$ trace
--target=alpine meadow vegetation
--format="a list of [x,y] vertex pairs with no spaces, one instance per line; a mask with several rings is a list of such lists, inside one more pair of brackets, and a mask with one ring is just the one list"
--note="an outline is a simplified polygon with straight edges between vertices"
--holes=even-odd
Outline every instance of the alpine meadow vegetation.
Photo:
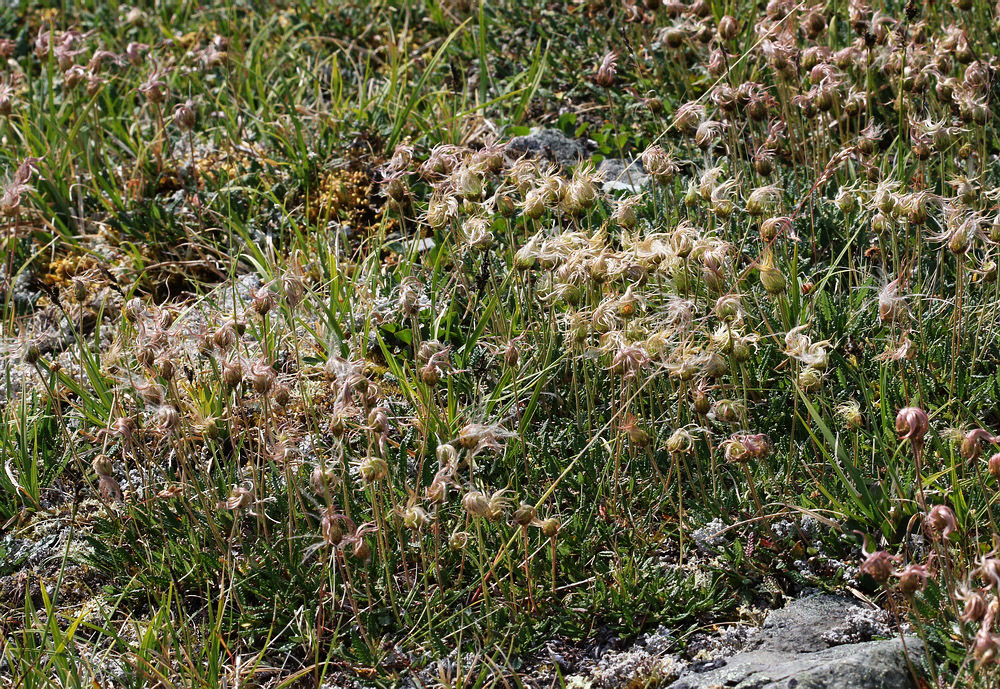
[[[919,636],[927,653],[912,669],[926,687],[997,687],[1000,661],[1000,158],[1000,5],[990,0],[491,0],[362,0],[118,3],[11,0],[0,15],[0,688],[599,687],[567,680],[559,653],[665,629],[672,654],[724,625],[758,622],[767,611],[809,591],[847,591],[887,611],[893,633]],[[615,686],[657,687],[669,680],[656,672]]]

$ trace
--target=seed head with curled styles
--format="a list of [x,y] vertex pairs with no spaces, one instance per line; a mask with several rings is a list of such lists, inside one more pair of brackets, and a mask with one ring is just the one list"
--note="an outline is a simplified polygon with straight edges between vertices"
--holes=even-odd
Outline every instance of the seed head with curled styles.
[[[730,60],[737,57],[728,53],[719,47],[711,51],[705,64],[707,72],[713,77],[718,78],[725,74],[728,64],[730,64]],[[748,111],[753,119],[760,120]]]
[[449,536],[448,545],[450,550],[454,552],[461,552],[467,547],[468,543],[471,539],[471,535],[467,532],[463,531],[456,531]]
[[776,267],[772,252],[768,250],[764,254],[758,264],[760,281],[766,292],[772,295],[778,295],[784,292],[787,286],[787,280],[783,273]]
[[217,349],[224,352],[236,346],[239,343],[241,326],[235,319],[227,319],[214,332],[211,337],[212,342]]
[[844,216],[849,216],[858,211],[860,207],[859,196],[857,189],[853,186],[843,186],[838,191],[834,198],[833,202]]
[[126,417],[118,417],[111,426],[109,431],[120,438],[127,445],[132,445],[136,442],[138,430],[138,426],[133,419]]
[[142,65],[144,53],[150,49],[148,45],[136,42],[131,42],[127,44],[124,56],[125,60],[132,66],[137,67]]
[[707,238],[697,243],[691,255],[693,259],[698,261],[702,267],[702,278],[706,286],[715,293],[726,291],[727,274],[730,264],[729,256],[734,248],[728,243],[712,238]]
[[412,531],[421,531],[430,521],[430,517],[426,511],[420,506],[416,494],[411,494],[406,505],[395,508],[395,514],[402,522],[406,528]]
[[364,377],[366,362],[354,357],[346,359],[336,354],[331,354],[324,366],[324,373],[329,379],[333,379],[336,385],[346,385],[353,380],[352,387],[359,390],[368,383],[366,378],[365,383],[361,383],[357,380]]
[[693,409],[700,416],[706,415],[711,411],[712,405],[712,401],[708,394],[705,384],[702,384],[691,390],[690,396]]
[[457,467],[458,461],[458,453],[454,445],[447,443],[436,446],[435,455],[441,469],[452,468]]
[[614,51],[610,51],[604,55],[595,75],[595,82],[603,88],[610,88],[614,83],[615,79],[617,62],[619,55]]
[[899,562],[899,557],[890,555],[887,551],[881,550],[877,550],[867,555],[860,568],[860,573],[869,575],[878,582],[884,584],[893,573],[894,565]]
[[729,424],[735,424],[740,422],[746,415],[746,410],[742,402],[727,399],[723,399],[717,401],[714,405],[712,412],[717,422]]
[[479,490],[471,490],[464,495],[462,499],[462,507],[468,514],[474,517],[486,517],[490,510],[490,499]]
[[723,131],[727,129],[727,123],[721,121],[706,119],[701,122],[697,127],[694,136],[694,140],[697,145],[704,150],[708,150],[716,143]]
[[940,538],[944,540],[948,540],[952,534],[958,531],[958,526],[956,517],[952,509],[945,505],[935,505],[927,514],[924,521],[925,528],[933,538]]
[[408,170],[413,162],[413,158],[414,150],[413,146],[406,144],[398,144],[394,150],[393,154],[389,161],[382,167],[382,172],[392,173],[404,171]]
[[433,180],[449,174],[458,164],[462,148],[452,144],[440,144],[432,148],[428,157],[418,168],[418,174],[426,180]]
[[452,171],[449,181],[452,191],[462,199],[469,201],[477,201],[481,199],[484,193],[486,168],[482,163],[468,162],[460,165]]
[[219,501],[218,507],[230,510],[238,510],[250,506],[253,501],[253,496],[252,491],[242,486],[234,485],[225,501]]
[[621,343],[615,350],[611,366],[611,370],[626,379],[635,379],[650,363],[650,356],[642,347],[636,344]]
[[379,447],[384,451],[390,428],[388,413],[388,408],[383,406],[377,406],[370,409],[367,416],[367,430],[378,437]]
[[981,456],[982,450],[982,441],[986,441],[994,444],[1000,443],[1000,439],[983,429],[975,429],[966,433],[962,439],[960,446],[960,453],[963,458],[973,460],[977,459]]
[[233,390],[239,386],[243,379],[244,373],[243,367],[241,363],[237,358],[231,361],[227,360],[222,361],[221,374],[221,378],[223,383],[228,389]]
[[154,70],[137,89],[150,102],[156,104],[162,103],[166,98],[168,92],[166,82],[162,80],[161,76],[158,70]]
[[638,420],[635,415],[630,412],[628,412],[619,427],[625,434],[631,443],[637,447],[645,447],[649,444],[650,438],[650,434],[640,426]]
[[547,173],[547,170],[543,171],[542,166],[537,159],[525,157],[520,157],[513,161],[506,169],[506,177],[508,182],[519,194],[524,195],[535,186],[537,180],[542,176]]
[[388,479],[389,473],[388,463],[383,458],[369,456],[361,459],[356,464],[359,475],[366,484],[370,484]]
[[674,114],[673,123],[674,127],[679,131],[685,133],[689,133],[695,130],[705,117],[706,109],[705,105],[696,101],[691,101],[680,106]]
[[669,183],[677,173],[679,169],[676,163],[665,149],[658,145],[651,145],[645,149],[641,155],[641,160],[643,167],[646,172],[656,183],[661,185]]
[[[638,219],[635,208],[644,201],[644,195],[640,193],[630,196],[624,197],[616,201],[612,215],[612,219],[622,228],[630,230],[634,228],[637,223]],[[654,263],[659,263],[662,257]]]
[[785,216],[769,217],[763,221],[760,226],[759,233],[762,241],[769,244],[782,235],[786,238],[792,241],[797,241],[798,237],[792,230],[792,218]]
[[686,454],[691,452],[694,447],[694,438],[688,430],[680,427],[673,432],[666,442],[666,448],[670,454]]
[[361,535],[361,531],[360,528],[355,539],[354,537],[351,542],[353,542],[352,554],[355,558],[366,562],[370,557],[372,552],[370,547],[366,541]]
[[341,545],[345,537],[344,528],[346,525],[348,534],[354,534],[357,530],[355,523],[348,516],[340,512],[338,508],[334,505],[330,505],[324,511],[321,521],[321,534],[324,542],[329,545],[335,547]]
[[739,321],[742,317],[743,312],[741,300],[739,294],[727,294],[718,298],[713,308],[713,313],[724,323],[733,323]]
[[491,231],[491,219],[484,217],[471,217],[464,221],[461,226],[461,231],[460,235],[463,243],[468,249],[476,251],[484,251],[490,248],[494,242],[494,237]]
[[419,279],[413,276],[410,276],[403,279],[400,284],[398,290],[398,308],[401,314],[411,317],[418,315],[420,311],[430,305],[424,293],[424,285]]
[[514,267],[518,270],[531,270],[538,261],[541,243],[538,237],[531,237],[526,244],[514,252]]
[[477,455],[484,450],[502,451],[507,438],[512,437],[516,434],[497,425],[492,425],[474,423],[463,426],[459,433],[458,440],[461,447],[471,451],[472,456]]
[[699,355],[696,361],[699,372],[706,380],[714,380],[720,378],[728,372],[728,366],[727,359],[715,351],[706,351]]
[[163,401],[166,393],[163,387],[157,383],[146,380],[139,380],[132,383],[133,387],[145,404],[153,406],[159,406]]
[[699,372],[700,364],[701,350],[685,345],[681,345],[671,351],[665,364],[667,370],[670,376],[682,381],[692,381]]
[[[663,233],[650,233],[643,236],[638,232],[632,234],[623,234],[622,242],[630,254],[627,261],[622,261],[623,267],[622,274],[631,282],[641,286],[648,277],[648,273],[659,269],[662,264],[670,258],[671,252],[667,242],[667,235]],[[647,272],[643,279],[636,279],[632,274],[636,270],[630,266],[637,266]],[[642,199],[638,196],[624,198],[620,203],[623,205],[632,203]]]
[[310,486],[314,493],[321,497],[332,495],[332,491],[341,483],[341,477],[339,472],[331,466],[322,463],[316,465],[310,475]]
[[453,372],[454,370],[450,363],[450,347],[446,347],[428,356],[427,362],[420,370],[421,379],[428,385],[432,386],[437,384],[442,374]]
[[663,314],[665,324],[670,331],[677,335],[684,335],[690,332],[694,324],[695,308],[695,304],[690,300],[677,297],[669,297],[664,309]]
[[180,429],[181,419],[180,413],[176,407],[170,404],[166,404],[159,407],[156,412],[157,427],[163,433],[174,433]]
[[516,214],[517,207],[514,197],[514,190],[512,186],[508,184],[501,184],[496,187],[493,194],[483,203],[483,208],[487,215],[492,216],[498,214],[506,218],[510,218]]
[[823,380],[823,371],[813,367],[805,367],[797,374],[796,381],[799,387],[805,392],[815,392],[821,388]]
[[28,366],[37,366],[41,356],[41,351],[37,344],[33,342],[27,342],[24,347],[21,361]]
[[277,378],[276,373],[271,365],[262,359],[254,362],[251,366],[249,374],[255,392],[261,395],[265,395],[269,393],[274,386]]
[[864,420],[859,403],[854,400],[850,400],[840,404],[834,409],[837,415],[849,429],[856,430],[863,426]]
[[527,217],[533,219],[539,219],[546,211],[547,194],[541,188],[533,188],[526,193],[523,200],[519,203],[522,213]]
[[995,453],[988,459],[987,468],[990,474],[998,481],[1000,481],[1000,453]]
[[113,470],[113,466],[109,457],[103,454],[99,454],[92,460],[92,467],[98,477],[98,489],[102,497],[106,501],[120,501],[122,498],[122,493],[119,484],[112,474]]
[[925,588],[930,574],[926,565],[914,564],[910,564],[902,570],[894,574],[899,580],[899,590],[904,596],[911,597],[917,592]]
[[827,347],[831,344],[826,340],[815,342],[805,332],[809,326],[803,325],[792,329],[785,335],[785,354],[809,367],[823,370],[827,367],[828,359]]
[[182,103],[174,107],[174,120],[178,127],[183,131],[189,131],[193,130],[196,124],[196,110],[193,102],[189,99]]
[[982,240],[986,237],[985,230],[988,221],[980,214],[958,205],[950,204],[945,209],[945,216],[944,227],[940,232],[929,235],[929,240],[945,244],[952,253],[958,255],[967,253],[976,240]]
[[447,499],[449,486],[454,485],[454,480],[455,466],[451,464],[447,464],[437,471],[430,484],[425,490],[425,496],[431,503],[436,504],[444,503]]
[[513,519],[514,523],[525,529],[537,521],[537,511],[534,506],[524,502],[522,502],[518,508],[513,512]]
[[917,407],[906,407],[899,410],[896,417],[895,424],[895,429],[901,440],[909,440],[916,446],[922,446],[925,436],[929,429],[929,419],[927,413],[923,410]]
[[726,178],[726,169],[722,166],[715,166],[703,171],[699,178],[696,190],[701,199],[705,201],[710,201],[714,191],[719,185],[728,184]]
[[750,457],[757,460],[764,459],[771,453],[771,444],[770,440],[766,434],[757,433],[755,434],[745,434],[739,437],[746,447]]
[[496,491],[489,497],[487,510],[485,515],[488,520],[495,522],[499,520],[507,510],[509,506],[509,502],[506,496],[508,489],[501,489]]
[[593,163],[587,162],[575,167],[571,180],[561,188],[560,206],[565,214],[573,216],[593,206],[597,198],[597,184],[603,180],[604,174],[595,170]]
[[262,317],[274,309],[277,303],[277,299],[276,294],[269,288],[268,284],[255,289],[251,289],[250,294],[251,299],[250,308],[257,314]]
[[0,211],[4,216],[11,217],[17,214],[20,209],[22,195],[32,190],[29,184],[31,179],[38,171],[38,164],[42,158],[28,157],[18,167],[9,183],[3,188],[3,192],[0,196]]
[[493,127],[492,131],[483,135],[482,147],[472,153],[470,159],[472,164],[479,167],[489,174],[500,175],[503,171],[506,162],[505,153],[505,144],[498,142],[499,133]]
[[417,349],[416,356],[416,362],[422,364],[428,363],[434,355],[445,349],[444,345],[439,340],[423,340]]
[[731,15],[725,15],[719,20],[717,32],[719,37],[722,41],[731,41],[739,35],[740,31],[739,23],[736,18]]
[[509,341],[506,346],[503,353],[503,361],[505,367],[515,371],[519,369],[521,360],[521,353],[523,334]]
[[750,460],[750,454],[745,444],[738,435],[723,441],[724,456],[728,462],[744,463]]
[[963,610],[959,617],[960,620],[967,623],[973,623],[981,621],[987,612],[988,606],[987,600],[981,591],[973,589],[968,586],[963,586],[956,592],[956,597],[963,602]]
[[770,185],[756,188],[751,192],[747,199],[746,208],[747,213],[753,216],[760,216],[777,209],[781,202],[783,195],[781,188],[775,185]]
[[765,434],[736,434],[723,442],[724,455],[728,461],[743,463],[752,460],[758,460],[766,458],[770,451],[770,442]]
[[200,62],[204,67],[209,69],[226,64],[228,57],[228,40],[219,35],[215,35],[207,46],[203,49],[195,52]]
[[1000,635],[990,631],[991,624],[986,624],[985,620],[979,631],[977,632],[972,645],[973,656],[976,662],[975,664],[977,668],[990,663],[996,663],[1000,655]]
[[993,552],[979,558],[975,569],[974,574],[982,579],[985,584],[996,592],[1000,593],[1000,559],[997,558]]
[[898,278],[890,282],[880,289],[878,296],[878,312],[880,321],[884,323],[891,323],[898,322],[905,319],[908,314],[908,308],[906,304],[905,297],[899,294],[900,284],[900,279]]
[[283,272],[279,280],[280,289],[283,296],[288,307],[293,309],[299,305],[304,299],[306,290],[305,282],[301,273],[301,267],[295,263],[292,268]]
[[92,96],[96,94],[107,80],[101,77],[96,71],[86,69],[82,66],[78,65],[74,65],[66,74],[64,78],[64,86],[68,89],[72,89],[86,78],[86,91],[88,96]]

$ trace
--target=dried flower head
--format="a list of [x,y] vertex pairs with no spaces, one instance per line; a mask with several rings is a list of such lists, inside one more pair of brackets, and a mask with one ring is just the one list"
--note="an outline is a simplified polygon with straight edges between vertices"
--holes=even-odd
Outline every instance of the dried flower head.
[[861,573],[869,575],[879,583],[885,583],[893,573],[894,566],[899,560],[898,556],[893,556],[884,550],[880,550],[868,554],[865,559],[860,568]]
[[930,535],[935,538],[939,538],[945,540],[949,539],[952,534],[958,531],[958,526],[956,517],[952,509],[945,505],[935,505],[927,514],[924,521],[925,527]]
[[895,428],[897,433],[901,439],[908,439],[915,443],[921,443],[929,429],[929,421],[927,413],[923,410],[917,407],[906,407],[899,410],[895,423]]
[[917,564],[910,564],[901,571],[894,574],[899,580],[899,591],[904,595],[909,597],[921,590],[925,588],[930,574],[926,566]]
[[618,53],[614,51],[610,51],[604,55],[595,75],[595,80],[598,85],[604,88],[609,88],[614,84],[616,72],[616,66],[618,58]]

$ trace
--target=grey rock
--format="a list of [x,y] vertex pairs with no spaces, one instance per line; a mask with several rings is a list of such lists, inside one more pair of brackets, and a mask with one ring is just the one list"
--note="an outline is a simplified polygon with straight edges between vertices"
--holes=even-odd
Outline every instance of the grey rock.
[[723,664],[693,665],[689,672],[670,685],[668,689],[707,689],[717,687],[737,689],[910,689],[914,686],[907,655],[915,667],[919,667],[924,647],[919,639],[911,637],[900,639],[846,643],[842,641],[858,638],[855,619],[869,617],[867,609],[852,600],[840,596],[818,595],[796,601],[770,615],[760,631],[744,651],[725,660]]
[[630,193],[637,193],[649,182],[649,177],[645,172],[641,162],[637,160],[628,161],[617,158],[605,158],[598,168],[598,172],[602,174],[604,179],[603,190],[606,193],[617,191],[624,191]]
[[564,167],[569,167],[577,164],[587,157],[586,149],[579,141],[569,138],[558,129],[550,129],[536,128],[528,135],[514,137],[507,145],[507,151],[514,155],[526,154],[530,156],[543,158],[555,162]]
[[836,630],[847,626],[847,619],[861,606],[845,597],[832,595],[814,595],[794,601],[785,607],[769,614],[759,634],[749,645],[747,650],[762,649],[777,652],[805,653],[824,649],[834,645],[827,637]]
[[[738,654],[722,667],[701,673],[690,673],[670,685],[670,689],[707,689],[720,686],[737,689],[913,689],[913,681],[904,656],[901,639],[894,639],[839,646],[810,653],[794,654],[766,651],[754,651]],[[918,639],[907,638],[906,649],[912,658],[921,654],[924,647]]]

